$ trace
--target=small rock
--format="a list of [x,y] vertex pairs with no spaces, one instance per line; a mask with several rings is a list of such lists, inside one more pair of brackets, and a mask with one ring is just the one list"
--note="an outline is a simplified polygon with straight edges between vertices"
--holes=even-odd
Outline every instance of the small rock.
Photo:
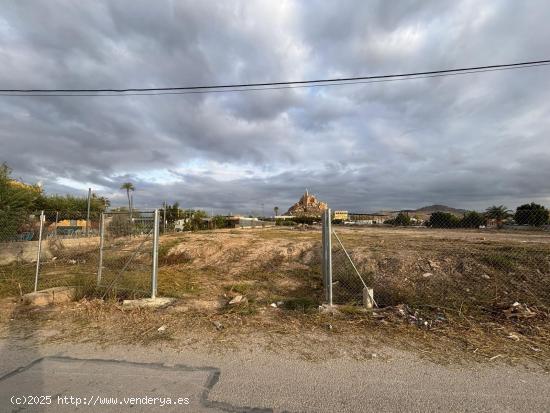
[[432,273],[428,272],[425,273],[421,275],[425,278],[427,278],[433,275]]
[[327,324],[327,328],[330,330],[334,329],[332,328],[334,327],[330,324]]
[[481,277],[482,278],[488,280],[491,278],[490,276],[486,274],[482,274]]
[[438,269],[440,267],[438,263],[437,262],[432,260],[428,260],[429,264],[432,269]]
[[519,341],[520,339],[520,337],[518,335],[514,333],[511,333],[506,337],[515,341]]
[[222,330],[224,328],[222,324],[218,321],[213,321],[213,325],[215,326],[217,330]]
[[159,332],[163,332],[165,331],[167,327],[166,325],[161,325],[163,326],[159,327],[157,331]]
[[242,302],[243,302],[244,297],[241,295],[237,295],[231,300],[229,302],[230,305],[238,304]]
[[277,308],[277,304],[276,303],[272,303],[271,302],[270,307]]
[[370,358],[371,360],[374,359],[378,358],[378,355],[375,353],[371,353],[367,356],[369,360]]

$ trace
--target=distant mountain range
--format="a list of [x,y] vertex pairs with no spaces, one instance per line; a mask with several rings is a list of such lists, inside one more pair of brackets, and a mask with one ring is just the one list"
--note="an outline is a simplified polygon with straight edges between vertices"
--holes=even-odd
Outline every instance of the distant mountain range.
[[397,210],[389,212],[391,215],[395,215],[401,212],[407,212],[410,214],[429,215],[435,212],[444,212],[453,214],[458,216],[462,216],[468,210],[454,208],[445,205],[437,204],[426,206],[417,209],[411,210]]
[[435,204],[435,205],[426,206],[416,209],[415,212],[426,214],[430,214],[434,212],[446,212],[454,214],[461,215],[468,211],[467,210],[454,208],[444,205]]

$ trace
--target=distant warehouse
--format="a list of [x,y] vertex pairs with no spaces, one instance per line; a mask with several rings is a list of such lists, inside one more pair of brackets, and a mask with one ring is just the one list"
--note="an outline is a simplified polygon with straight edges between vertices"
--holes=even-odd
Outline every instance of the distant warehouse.
[[346,221],[350,218],[349,217],[348,211],[334,211],[333,215],[333,219],[336,220]]
[[341,221],[345,223],[362,224],[383,224],[387,220],[391,218],[391,215],[382,213],[360,213],[350,212],[342,210],[338,210],[333,212],[333,220]]
[[252,228],[259,227],[274,226],[276,222],[270,221],[262,221],[257,218],[237,216],[228,216],[226,218],[229,228]]
[[349,213],[348,221],[357,224],[365,224],[369,225],[378,224],[383,224],[387,220],[391,218],[391,216],[387,214],[379,213]]

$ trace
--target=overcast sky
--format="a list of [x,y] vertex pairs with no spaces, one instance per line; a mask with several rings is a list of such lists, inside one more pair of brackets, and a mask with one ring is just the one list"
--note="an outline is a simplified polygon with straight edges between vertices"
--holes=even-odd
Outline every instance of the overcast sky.
[[[135,184],[135,205],[157,207],[163,200],[225,213],[271,212],[276,204],[284,212],[307,188],[333,208],[360,211],[409,208],[438,203],[464,208],[483,209],[493,203],[514,207],[530,200],[550,205],[550,66],[527,69],[384,83],[302,89],[185,95],[113,97],[0,97],[0,157],[26,182],[41,182],[48,193],[84,194],[89,186],[118,205],[126,201],[119,186],[127,180]],[[59,1],[3,2],[0,12],[0,88],[128,88],[278,81],[385,74],[550,59],[550,3],[546,1],[302,1]]]

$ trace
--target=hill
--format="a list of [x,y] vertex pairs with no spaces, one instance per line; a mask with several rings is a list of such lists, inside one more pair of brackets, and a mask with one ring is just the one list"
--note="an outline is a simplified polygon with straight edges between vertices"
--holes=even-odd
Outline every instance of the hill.
[[434,204],[435,205],[426,206],[416,209],[415,212],[425,214],[430,214],[434,212],[446,212],[451,213],[457,215],[462,215],[467,211],[463,209],[459,209],[447,206],[446,205]]

